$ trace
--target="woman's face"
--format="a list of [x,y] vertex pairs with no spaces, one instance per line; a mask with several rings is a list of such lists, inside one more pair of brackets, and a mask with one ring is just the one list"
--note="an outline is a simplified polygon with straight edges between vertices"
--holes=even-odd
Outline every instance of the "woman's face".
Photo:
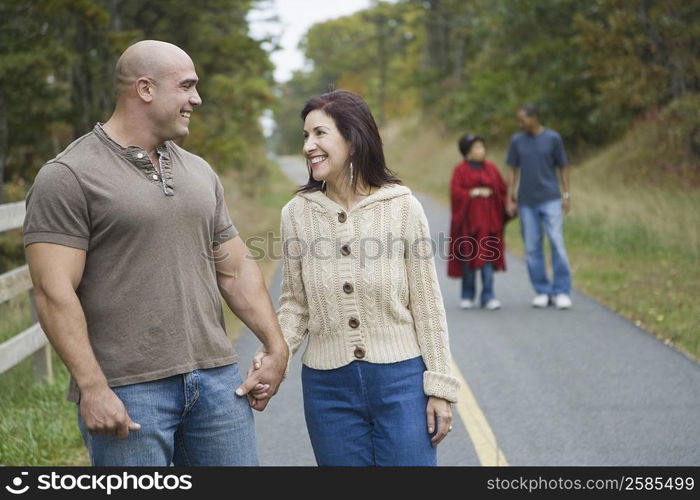
[[486,155],[486,151],[485,146],[483,142],[477,140],[472,145],[468,155],[468,159],[474,161],[481,162],[485,160]]
[[307,116],[304,123],[304,139],[303,152],[308,165],[311,169],[313,178],[317,181],[327,181],[335,182],[339,179],[349,162],[350,146],[337,129],[335,122],[331,117],[321,110],[313,110]]

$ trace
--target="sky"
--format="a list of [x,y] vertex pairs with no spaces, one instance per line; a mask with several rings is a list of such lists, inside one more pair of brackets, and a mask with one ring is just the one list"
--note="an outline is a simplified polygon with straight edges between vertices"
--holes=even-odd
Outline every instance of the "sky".
[[[303,67],[304,63],[303,54],[297,48],[300,40],[310,26],[318,22],[351,14],[370,6],[370,0],[270,0],[261,5],[268,8],[254,10],[248,16],[251,36],[256,39],[260,39],[270,35],[278,37],[282,49],[271,54],[271,58],[276,68],[274,74],[276,82],[285,82],[291,78],[292,72]],[[279,22],[267,22],[266,20],[275,15]]]

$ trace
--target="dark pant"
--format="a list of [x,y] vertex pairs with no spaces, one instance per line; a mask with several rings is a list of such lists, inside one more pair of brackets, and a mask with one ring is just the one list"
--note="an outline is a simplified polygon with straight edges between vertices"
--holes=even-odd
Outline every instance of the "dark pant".
[[[481,268],[482,288],[480,300],[482,307],[490,300],[495,297],[494,292],[494,269],[492,263],[488,262]],[[463,265],[462,290],[462,299],[474,300],[476,293],[476,275],[479,269],[470,269],[466,261]]]
[[426,408],[428,399],[423,390],[423,374],[426,369],[421,356],[404,361],[385,364],[356,361],[340,368],[328,370],[318,370],[303,366],[302,375],[305,414],[307,426],[317,463],[322,466],[436,466],[436,448],[432,446],[427,428]]

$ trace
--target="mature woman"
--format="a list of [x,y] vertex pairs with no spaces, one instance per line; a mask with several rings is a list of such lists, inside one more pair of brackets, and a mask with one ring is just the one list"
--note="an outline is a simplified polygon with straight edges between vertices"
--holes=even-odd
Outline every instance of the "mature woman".
[[[478,304],[488,310],[496,310],[502,307],[494,292],[494,272],[505,270],[504,226],[506,221],[506,186],[496,166],[486,159],[486,150],[484,138],[474,134],[467,134],[460,138],[458,146],[464,160],[455,167],[450,184],[452,217],[451,224],[450,253],[448,259],[448,276],[462,278],[462,285],[460,307],[464,309],[471,309]],[[479,302],[476,301],[476,275],[481,272],[482,288]]]
[[284,273],[278,318],[292,355],[307,336],[308,344],[303,356],[302,380],[306,422],[318,465],[436,465],[436,446],[451,429],[451,402],[455,402],[460,383],[450,373],[451,362],[445,314],[433,259],[428,222],[419,202],[386,167],[379,130],[367,105],[359,96],[347,91],[333,91],[310,100],[301,112],[304,123],[304,155],[310,172],[308,181],[282,210],[281,230],[284,248]]

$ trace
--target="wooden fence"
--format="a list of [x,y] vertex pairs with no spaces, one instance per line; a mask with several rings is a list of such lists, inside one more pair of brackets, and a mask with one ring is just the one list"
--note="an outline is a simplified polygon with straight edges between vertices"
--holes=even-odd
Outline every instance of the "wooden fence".
[[[27,264],[0,275],[0,303],[3,303],[23,293],[29,294],[31,317],[33,325],[4,342],[0,346],[0,375],[30,356],[34,358],[35,373],[38,381],[50,383],[53,379],[51,347],[38,321],[32,283]],[[25,214],[25,206],[24,202],[0,204],[0,232],[22,227]]]

